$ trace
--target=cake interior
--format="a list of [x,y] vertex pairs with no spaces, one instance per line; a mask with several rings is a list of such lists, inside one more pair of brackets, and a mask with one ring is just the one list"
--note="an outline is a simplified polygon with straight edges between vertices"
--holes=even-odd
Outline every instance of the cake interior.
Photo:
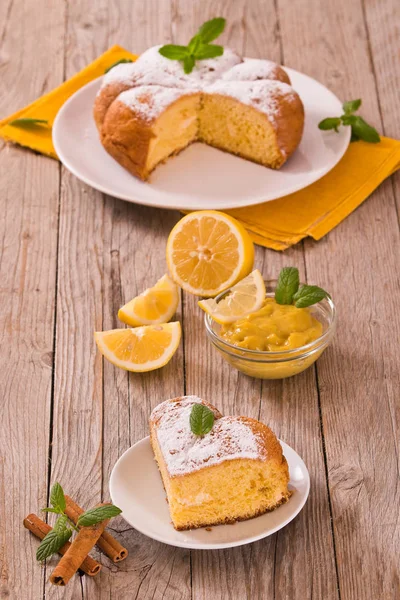
[[155,122],[151,129],[154,136],[150,141],[146,167],[149,172],[153,170],[157,164],[163,161],[169,156],[181,150],[197,139],[198,133],[198,118],[200,102],[200,98],[197,94],[183,97],[174,103],[165,110]]
[[151,441],[167,495],[171,517],[175,528],[181,530],[232,522],[251,518],[272,510],[289,499],[290,493],[287,489],[287,474],[281,463],[251,459],[238,459],[226,460],[219,464],[204,468],[184,475],[170,477],[158,443],[156,434],[152,433]]
[[272,168],[277,168],[284,162],[284,158],[277,144],[275,131],[265,114],[230,97],[216,94],[203,94],[199,118],[199,141]]
[[250,106],[244,105],[234,98],[213,94],[203,94],[201,98],[198,94],[183,97],[174,103],[160,115],[152,127],[152,137],[149,143],[149,149],[146,164],[146,172],[150,173],[161,162],[165,160],[170,156],[179,152],[191,143],[198,141],[263,165],[273,168],[279,168],[285,159],[277,144],[276,133],[273,127],[264,114]]

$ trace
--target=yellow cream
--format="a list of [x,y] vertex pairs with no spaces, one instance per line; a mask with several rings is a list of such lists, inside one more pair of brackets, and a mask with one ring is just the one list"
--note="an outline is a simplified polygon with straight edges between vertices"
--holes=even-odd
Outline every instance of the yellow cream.
[[280,305],[272,298],[266,298],[261,309],[244,317],[239,319],[233,323],[222,327],[220,333],[220,337],[229,343],[241,348],[259,351],[273,351],[277,352],[299,348],[319,338],[323,332],[323,326],[311,313],[308,308],[297,308],[292,305]]

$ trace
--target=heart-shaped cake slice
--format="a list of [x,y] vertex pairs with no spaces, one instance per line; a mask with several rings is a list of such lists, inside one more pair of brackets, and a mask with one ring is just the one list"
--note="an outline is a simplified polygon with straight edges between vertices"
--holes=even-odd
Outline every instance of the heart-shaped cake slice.
[[[195,396],[185,396],[163,402],[154,409],[150,417],[150,431],[151,443],[167,494],[172,521],[175,528],[181,530],[234,522],[251,518],[272,510],[289,499],[291,493],[288,489],[289,475],[287,463],[280,444],[273,432],[264,424],[252,418],[227,416],[223,417],[215,407]],[[211,431],[203,436],[193,434],[190,424],[190,416],[194,404],[204,404],[214,413],[215,420]]]

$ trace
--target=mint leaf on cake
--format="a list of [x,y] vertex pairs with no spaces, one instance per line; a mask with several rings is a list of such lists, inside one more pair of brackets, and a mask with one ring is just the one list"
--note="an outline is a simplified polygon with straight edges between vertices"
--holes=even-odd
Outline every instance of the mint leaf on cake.
[[206,405],[198,403],[193,405],[190,415],[190,423],[191,431],[196,435],[202,436],[210,432],[213,426],[215,417],[214,412],[209,409]]
[[223,17],[218,17],[204,23],[199,29],[196,35],[192,37],[187,46],[168,44],[163,46],[159,49],[159,53],[166,58],[173,60],[178,60],[183,62],[184,73],[188,74],[191,73],[195,65],[196,60],[203,60],[217,57],[222,55],[224,51],[223,47],[218,45],[210,44],[210,42],[214,40],[224,31],[226,21]]

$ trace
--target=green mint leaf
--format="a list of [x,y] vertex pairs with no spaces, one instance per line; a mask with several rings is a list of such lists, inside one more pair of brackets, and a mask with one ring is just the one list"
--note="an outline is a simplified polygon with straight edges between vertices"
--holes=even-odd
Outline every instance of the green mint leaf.
[[106,519],[110,519],[116,516],[122,512],[121,509],[111,504],[107,504],[107,505],[96,507],[88,510],[79,516],[77,523],[78,526],[89,526],[94,525],[101,522]]
[[168,44],[163,46],[159,49],[159,53],[163,56],[169,59],[176,60],[184,60],[188,55],[188,50],[186,46]]
[[371,143],[380,143],[380,137],[376,129],[369,125],[363,118],[359,116],[355,116],[351,124],[352,132],[360,139],[366,142]]
[[211,431],[214,423],[215,417],[214,413],[208,407],[203,404],[197,403],[193,405],[190,416],[190,423],[191,431],[196,435],[204,435]]
[[116,66],[120,64],[128,63],[132,63],[133,61],[130,59],[123,58],[115,62],[104,71],[105,75],[107,73]]
[[354,115],[342,115],[340,119],[343,125],[352,125],[357,117]]
[[277,285],[275,292],[275,299],[278,304],[292,304],[294,296],[298,290],[299,286],[299,272],[297,268],[293,267],[284,267],[280,272]]
[[68,517],[65,515],[61,515],[57,520],[53,526],[53,530],[62,535],[67,529],[69,532],[69,528],[67,527]]
[[200,60],[212,58],[224,55],[223,54],[224,50],[222,46],[210,44],[206,45],[203,44],[197,48],[194,52],[194,56],[196,60]]
[[41,509],[43,513],[44,512],[51,513],[60,514],[60,513],[59,509],[46,507],[46,508]]
[[334,129],[337,133],[338,127],[341,123],[341,119],[339,118],[324,118],[318,125],[319,129],[324,130],[330,130]]
[[208,43],[216,39],[224,30],[226,22],[225,18],[214,18],[204,23],[200,28],[197,35],[200,36],[203,43]]
[[184,72],[187,74],[191,73],[193,69],[195,64],[195,60],[193,56],[191,55],[187,55],[184,59]]
[[72,531],[67,529],[60,533],[59,533],[53,529],[43,538],[38,548],[36,553],[36,557],[38,561],[43,561],[50,556],[55,553],[68,541],[72,534]]
[[18,127],[27,128],[37,126],[46,125],[48,124],[48,120],[43,119],[29,118],[20,118],[12,121],[7,124],[9,125]]
[[355,142],[360,140],[360,138],[355,134],[353,130],[352,129],[351,134],[350,142]]
[[197,35],[195,35],[190,41],[187,48],[188,48],[188,53],[192,55],[194,55],[197,49],[202,43],[202,42],[201,38]]
[[55,482],[51,489],[50,496],[50,503],[56,510],[57,508],[59,513],[63,513],[66,508],[66,502],[64,493],[63,489],[59,483]]
[[321,288],[317,286],[303,285],[297,292],[293,297],[295,307],[300,308],[304,308],[312,305],[319,302],[330,295],[327,292]]
[[349,115],[357,111],[361,105],[362,104],[362,100],[361,99],[357,99],[357,100],[348,101],[343,103],[343,110],[346,115]]

